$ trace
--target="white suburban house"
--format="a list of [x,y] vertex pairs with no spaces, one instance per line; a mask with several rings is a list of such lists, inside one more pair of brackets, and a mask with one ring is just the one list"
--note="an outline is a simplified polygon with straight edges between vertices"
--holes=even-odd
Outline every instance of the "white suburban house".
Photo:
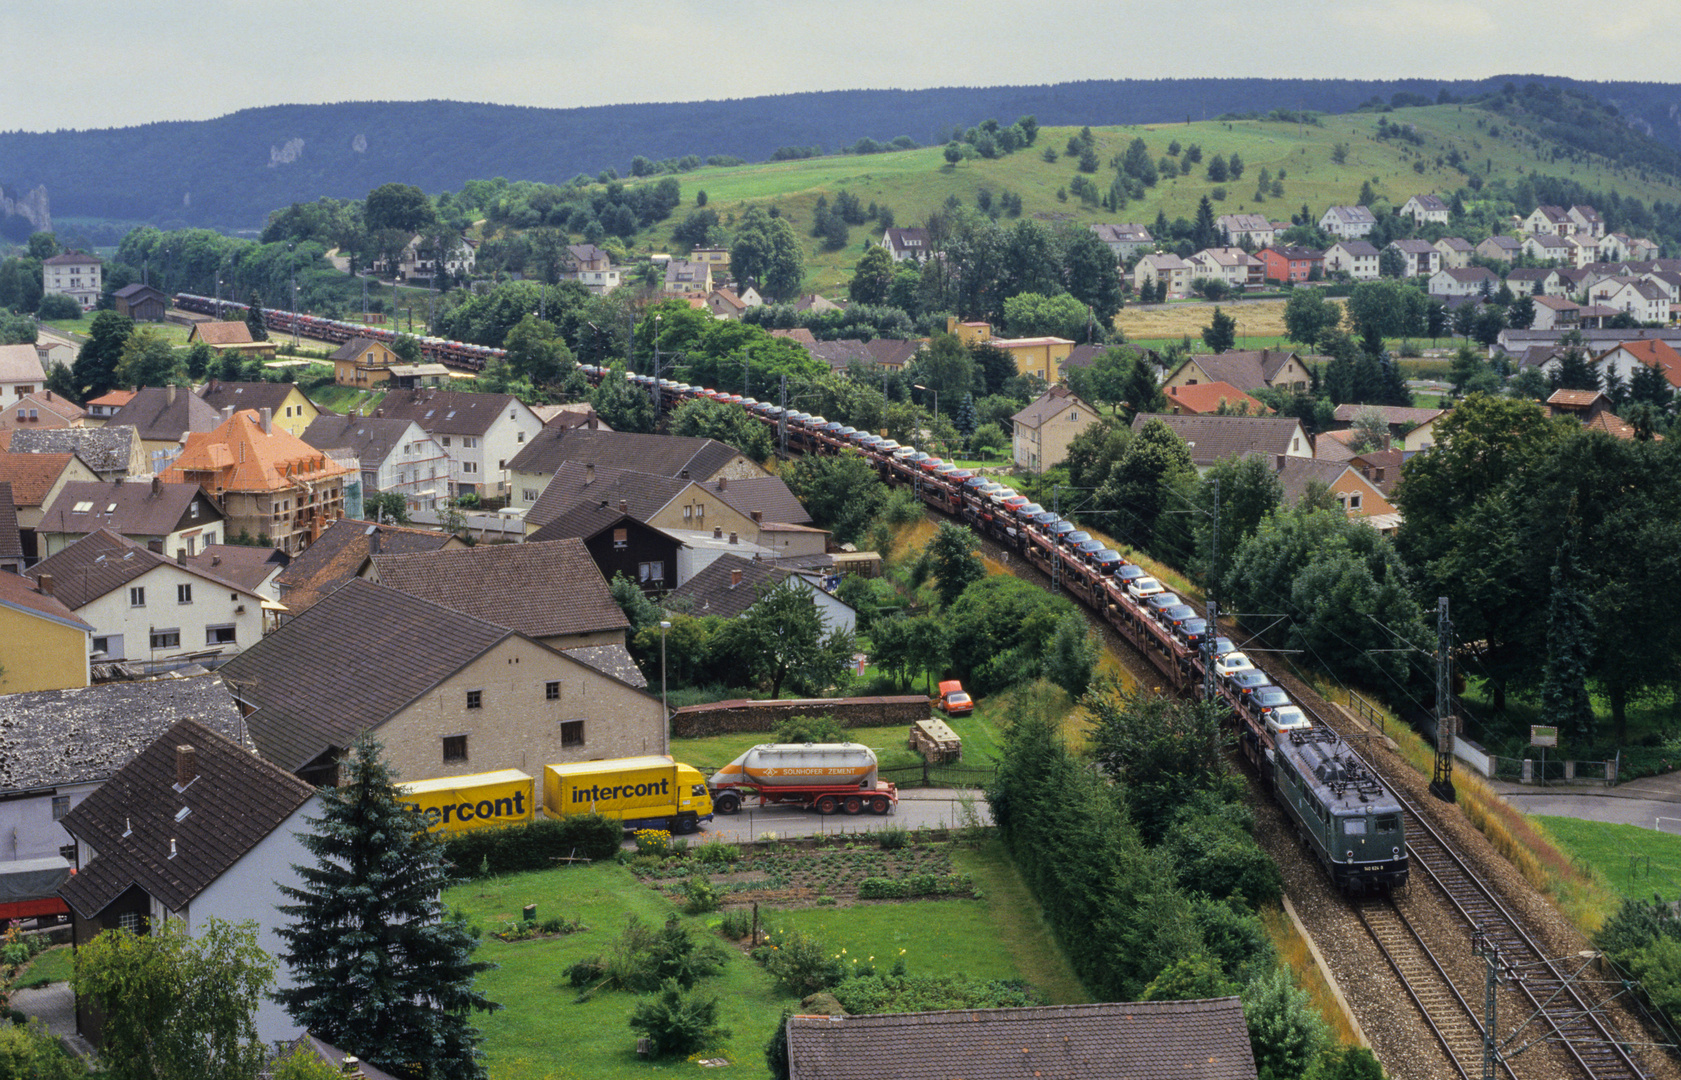
[[389,392],[374,416],[409,420],[436,439],[450,463],[449,480],[451,495],[470,494],[501,496],[508,494],[507,464],[544,426],[534,412],[512,395],[471,393],[436,389],[414,389]]
[[1122,262],[1143,251],[1153,248],[1155,241],[1145,226],[1137,223],[1102,223],[1089,226],[1093,233],[1110,248],[1118,262]]
[[1450,220],[1451,207],[1439,197],[1433,194],[1411,196],[1400,208],[1398,212],[1400,216],[1413,218],[1416,223],[1420,225],[1430,222],[1445,224]]
[[24,397],[35,392],[43,387],[45,376],[43,366],[35,345],[25,344],[0,345],[0,402],[11,401]]
[[303,440],[320,451],[345,449],[357,458],[364,496],[393,492],[403,495],[409,510],[434,510],[450,493],[451,463],[440,442],[410,419],[321,413],[302,433]]
[[77,250],[50,257],[42,262],[43,290],[45,294],[61,293],[75,298],[85,311],[92,311],[97,304],[102,290],[102,264],[97,257]]
[[1369,234],[1376,224],[1376,218],[1367,207],[1360,205],[1354,206],[1330,206],[1318,223],[1320,229],[1334,236],[1352,239],[1360,238]]
[[1379,276],[1379,250],[1367,241],[1358,239],[1349,239],[1335,243],[1325,251],[1325,271],[1328,276],[1335,273],[1346,273],[1355,280],[1376,280]]

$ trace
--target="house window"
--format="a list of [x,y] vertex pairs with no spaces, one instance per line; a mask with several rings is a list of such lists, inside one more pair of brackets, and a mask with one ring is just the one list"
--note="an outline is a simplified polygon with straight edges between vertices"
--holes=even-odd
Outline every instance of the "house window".
[[124,659],[124,652],[123,635],[107,635],[92,638],[92,649],[94,653],[103,654],[103,659]]
[[482,690],[475,690],[466,691],[466,708],[471,709],[478,709],[482,708]]
[[478,472],[478,466],[476,462],[467,461],[462,463],[462,472],[465,474],[474,474]]
[[585,745],[584,728],[584,720],[572,720],[561,722],[561,746],[566,747],[576,747]]
[[145,606],[145,588],[137,586],[129,588],[129,600],[131,607],[138,607]]
[[52,820],[57,821],[63,819],[70,810],[70,798],[67,794],[61,796],[53,796],[51,802],[51,812]]
[[536,501],[538,494],[536,489],[522,488],[522,498],[524,502],[532,503]]
[[448,448],[451,444],[451,437],[447,436],[443,436],[441,440],[441,445]]
[[1360,510],[1362,503],[1362,496],[1358,493],[1352,493],[1348,499],[1348,508],[1351,510]]
[[525,440],[525,434],[522,430],[516,433],[516,443],[523,443]]
[[188,604],[192,603],[192,587],[190,583],[183,583],[177,585],[177,600],[179,604]]
[[142,916],[136,912],[126,912],[119,915],[118,922],[119,929],[135,934],[140,934]]
[[628,529],[622,528],[614,529],[613,538],[613,545],[614,549],[625,549],[628,545]]
[[475,437],[465,436],[462,439],[462,447],[469,449],[476,448],[479,440]]
[[639,581],[644,584],[662,584],[664,579],[663,561],[651,561],[639,563]]
[[550,681],[545,684],[545,700],[552,701],[560,700],[560,681]]
[[236,644],[236,626],[232,624],[211,626],[206,627],[206,642],[208,646]]
[[467,739],[466,735],[443,736],[442,745],[442,759],[445,764],[468,761]]
[[693,505],[686,505],[683,509],[683,516],[685,521],[690,521],[693,517]]
[[153,630],[150,635],[150,648],[154,650],[178,648],[180,644],[180,636],[179,627],[160,630]]

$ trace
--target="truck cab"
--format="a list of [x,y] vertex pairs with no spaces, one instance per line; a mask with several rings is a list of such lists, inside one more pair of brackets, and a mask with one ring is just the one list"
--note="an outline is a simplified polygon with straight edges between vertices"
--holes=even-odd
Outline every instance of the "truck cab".
[[937,708],[948,715],[970,715],[973,710],[973,702],[958,680],[949,680],[938,683],[939,693]]

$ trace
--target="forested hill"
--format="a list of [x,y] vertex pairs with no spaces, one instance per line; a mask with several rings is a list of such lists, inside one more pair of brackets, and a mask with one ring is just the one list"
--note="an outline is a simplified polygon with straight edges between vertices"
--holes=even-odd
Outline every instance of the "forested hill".
[[358,197],[384,182],[403,181],[430,191],[457,189],[468,179],[495,177],[561,182],[612,167],[623,174],[637,155],[656,160],[692,155],[767,160],[778,147],[821,147],[832,153],[866,138],[885,141],[904,135],[922,144],[945,140],[952,126],[1033,114],[1042,125],[1107,125],[1162,122],[1284,109],[1342,112],[1400,93],[1435,101],[1443,91],[1458,98],[1531,82],[1575,87],[1615,106],[1624,120],[1670,147],[1681,148],[1681,86],[1650,83],[1588,83],[1544,77],[1509,76],[1475,82],[1235,79],[1077,82],[1042,86],[811,93],[705,102],[548,109],[451,102],[365,102],[249,109],[210,121],[162,123],[122,129],[0,134],[0,191],[13,196],[45,186],[53,216],[241,230],[260,228],[269,211],[293,202]]

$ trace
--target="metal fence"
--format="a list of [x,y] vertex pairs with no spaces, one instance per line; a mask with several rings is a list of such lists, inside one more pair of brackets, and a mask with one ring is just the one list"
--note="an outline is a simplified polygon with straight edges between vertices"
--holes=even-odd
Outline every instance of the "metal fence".
[[1503,781],[1541,784],[1610,785],[1616,782],[1616,762],[1604,760],[1580,760],[1548,756],[1544,760],[1538,756],[1519,758],[1489,755],[1489,760],[1493,768],[1493,777]]
[[896,783],[902,787],[982,788],[992,782],[996,771],[994,766],[965,765],[961,763],[944,763],[936,764],[924,762],[920,764],[879,767],[878,772],[880,779]]

